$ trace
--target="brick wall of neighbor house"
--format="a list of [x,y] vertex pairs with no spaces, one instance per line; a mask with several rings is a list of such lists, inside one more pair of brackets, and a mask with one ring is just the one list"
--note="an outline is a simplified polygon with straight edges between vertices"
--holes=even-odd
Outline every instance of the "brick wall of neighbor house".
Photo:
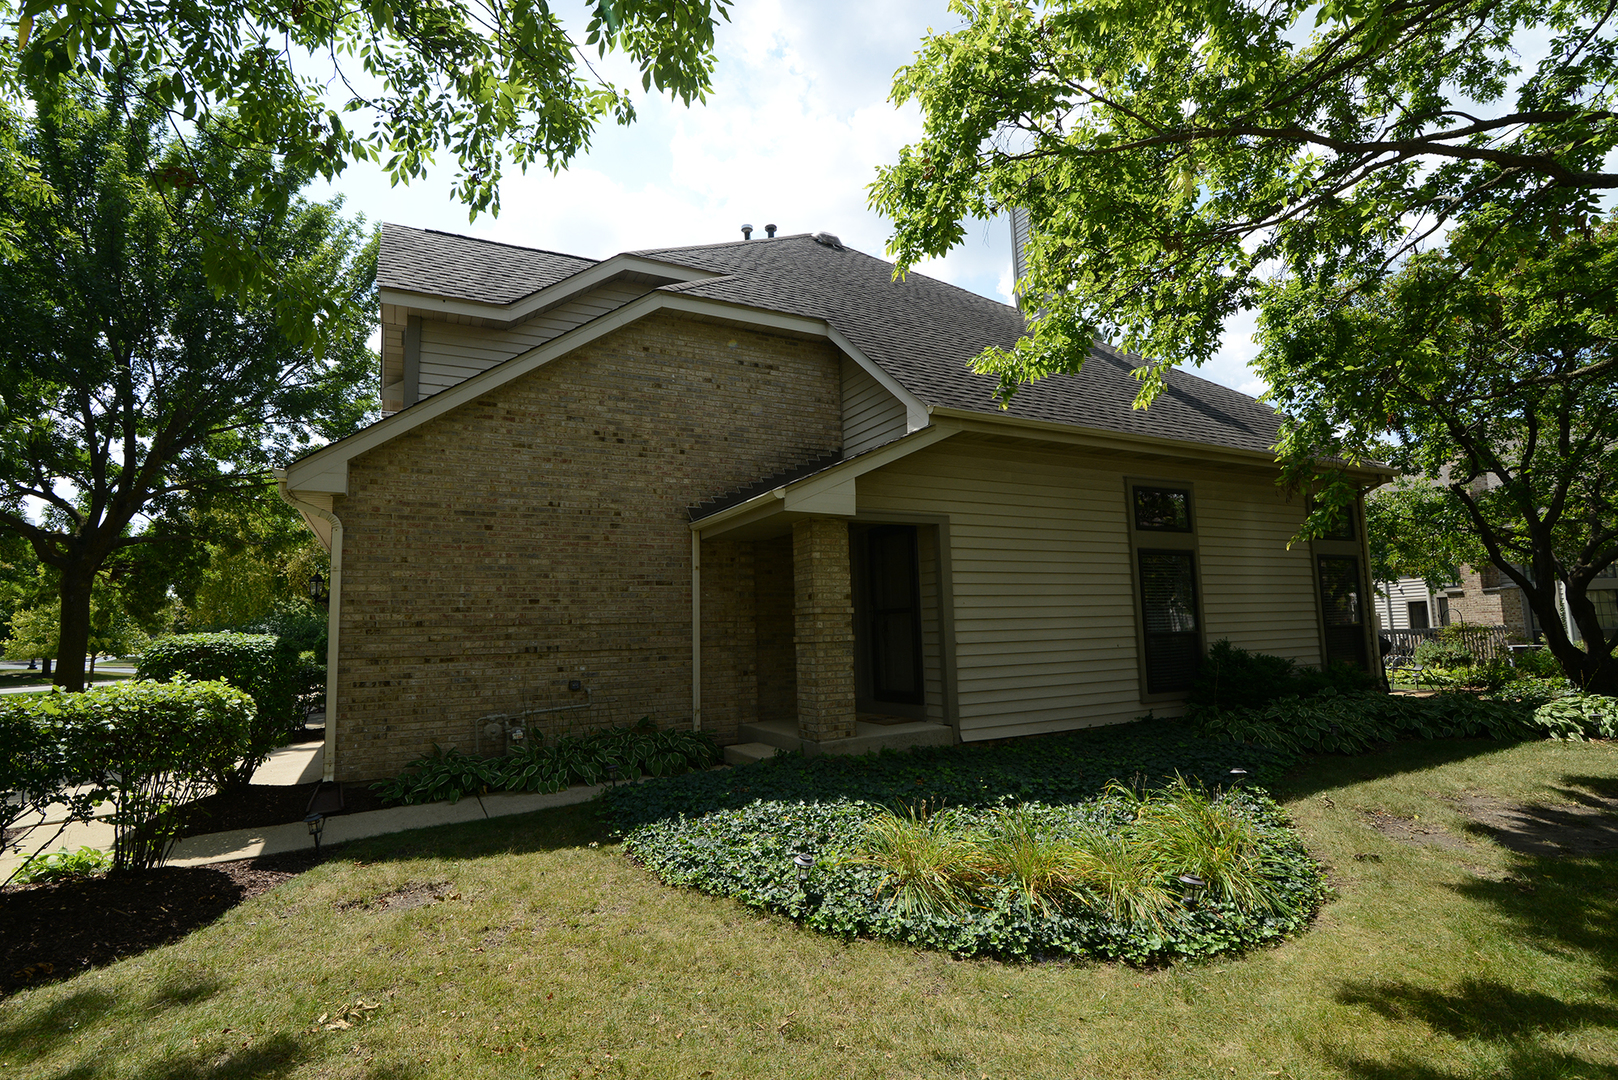
[[[566,690],[570,678],[594,690],[593,708],[556,713],[532,726],[547,735],[653,717],[661,726],[690,721],[690,540],[685,507],[841,446],[840,362],[832,346],[670,316],[655,316],[631,325],[410,431],[350,462],[350,495],[334,501],[345,530],[337,704],[337,775],[350,780],[392,775],[433,744],[477,747],[477,718],[491,713],[583,703],[585,695]],[[704,698],[704,712],[728,725],[757,707],[752,672],[720,670],[713,685],[752,704]],[[744,572],[740,550],[705,573],[719,581]],[[742,633],[742,612],[712,615],[718,634]]]
[[1465,567],[1460,572],[1460,593],[1448,592],[1451,622],[1487,625],[1499,625],[1506,622],[1502,605],[1502,597],[1499,592],[1489,591],[1491,576],[1499,573],[1492,567],[1486,568],[1490,575],[1477,568]]

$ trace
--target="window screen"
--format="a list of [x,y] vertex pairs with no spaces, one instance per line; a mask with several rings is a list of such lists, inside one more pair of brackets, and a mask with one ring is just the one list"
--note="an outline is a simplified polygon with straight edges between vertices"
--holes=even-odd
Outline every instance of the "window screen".
[[1189,492],[1184,490],[1148,487],[1135,487],[1133,495],[1136,530],[1190,533],[1191,529]]
[[1139,562],[1147,684],[1147,692],[1152,694],[1184,691],[1190,689],[1201,655],[1193,554],[1187,551],[1142,551],[1138,553]]
[[1326,659],[1328,663],[1347,662],[1363,668],[1367,666],[1359,560],[1354,557],[1322,555],[1318,560],[1322,618],[1324,623]]

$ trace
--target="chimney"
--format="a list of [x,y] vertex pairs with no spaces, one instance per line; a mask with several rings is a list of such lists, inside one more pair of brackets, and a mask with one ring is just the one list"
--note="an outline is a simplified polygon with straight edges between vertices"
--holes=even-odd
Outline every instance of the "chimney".
[[777,225],[773,224],[767,224],[765,228],[768,238],[774,238],[777,230]]
[[740,227],[745,240],[750,240],[753,230],[753,226],[750,224],[744,224]]

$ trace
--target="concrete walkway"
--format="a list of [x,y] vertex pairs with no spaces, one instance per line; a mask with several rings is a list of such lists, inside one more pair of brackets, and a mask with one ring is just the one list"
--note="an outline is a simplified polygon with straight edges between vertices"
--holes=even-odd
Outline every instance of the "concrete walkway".
[[[464,798],[458,804],[438,803],[332,816],[327,819],[321,846],[414,829],[520,814],[589,801],[606,785],[580,786],[549,794],[502,793]],[[168,864],[183,866],[202,865],[311,848],[314,842],[302,821],[256,829],[231,831],[187,838],[178,843]],[[297,744],[274,751],[253,777],[253,784],[298,785],[321,779],[324,744]],[[49,851],[87,846],[106,851],[113,847],[114,828],[100,819],[68,825],[49,845]],[[43,830],[33,842],[23,839],[24,852],[30,853],[61,827],[63,807],[54,806],[41,821],[19,823],[19,827]],[[24,857],[9,850],[0,855],[0,880],[4,879]]]

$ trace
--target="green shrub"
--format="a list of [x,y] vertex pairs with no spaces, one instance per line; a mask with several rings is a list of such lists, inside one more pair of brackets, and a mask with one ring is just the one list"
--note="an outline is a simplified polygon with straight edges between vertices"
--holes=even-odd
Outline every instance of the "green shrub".
[[1425,668],[1469,668],[1475,663],[1474,650],[1466,641],[1459,636],[1441,630],[1438,636],[1425,639],[1416,646],[1413,656],[1416,662]]
[[82,846],[75,852],[64,848],[52,853],[32,856],[17,869],[13,879],[20,884],[32,884],[86,877],[106,872],[111,867],[112,859],[107,853],[88,846]]
[[1282,698],[1261,709],[1203,710],[1194,721],[1201,734],[1281,750],[1289,753],[1318,752],[1357,754],[1381,744],[1405,738],[1471,738],[1520,739],[1532,737],[1532,707],[1521,702],[1481,699],[1468,694],[1442,694],[1426,698],[1397,697],[1371,693],[1338,694],[1329,692],[1312,699]]
[[453,748],[445,751],[435,745],[433,753],[410,763],[399,777],[372,785],[384,802],[410,804],[448,800],[453,803],[466,795],[492,791],[551,792],[565,789],[575,781],[594,785],[610,777],[609,766],[617,765],[619,779],[634,780],[644,776],[673,776],[693,768],[702,769],[719,762],[722,753],[707,732],[657,729],[647,717],[634,726],[564,736],[548,747],[538,740],[495,758],[481,758]]
[[1227,638],[1213,642],[1200,666],[1188,698],[1188,707],[1192,716],[1205,709],[1260,709],[1280,698],[1292,696],[1308,698],[1329,691],[1344,693],[1376,689],[1376,680],[1362,669],[1342,663],[1323,668],[1299,667],[1288,658],[1253,652],[1234,646]]
[[220,784],[246,784],[271,751],[287,743],[292,731],[304,722],[298,699],[304,688],[304,672],[293,642],[272,636],[223,632],[174,635],[152,641],[141,655],[135,676],[140,679],[164,682],[182,673],[196,680],[226,682],[250,694],[258,710],[246,752],[217,779]]
[[38,695],[0,695],[0,832],[6,831],[19,820],[41,813],[54,802],[65,798],[69,803],[69,817],[86,818],[94,805],[85,794],[72,795],[63,791],[70,785],[71,767],[61,741],[55,732],[41,721],[33,699]]
[[[624,848],[667,884],[694,888],[799,919],[809,928],[838,935],[882,937],[952,952],[1024,960],[1055,956],[1120,959],[1139,964],[1239,951],[1304,928],[1325,895],[1320,869],[1304,851],[1276,805],[1260,793],[1244,790],[1210,796],[1186,784],[1141,797],[1118,789],[1075,805],[1016,804],[928,813],[847,800],[824,803],[758,801],[742,808],[654,822],[633,830]],[[1177,877],[1201,869],[1209,889],[1190,893]],[[804,883],[793,857],[806,852],[816,856]]]
[[1603,695],[1578,692],[1563,696],[1539,706],[1533,713],[1533,723],[1548,732],[1551,738],[1577,741],[1589,738],[1618,739],[1618,699]]
[[179,678],[167,683],[137,681],[112,684],[83,692],[28,695],[25,707],[58,745],[67,765],[67,783],[88,785],[87,802],[111,801],[115,838],[113,870],[145,870],[163,863],[182,826],[178,812],[184,804],[213,792],[216,779],[246,752],[253,727],[254,703],[246,693],[222,682],[195,682]]
[[1518,650],[1514,658],[1517,670],[1526,678],[1563,678],[1563,673],[1560,663],[1547,647]]

